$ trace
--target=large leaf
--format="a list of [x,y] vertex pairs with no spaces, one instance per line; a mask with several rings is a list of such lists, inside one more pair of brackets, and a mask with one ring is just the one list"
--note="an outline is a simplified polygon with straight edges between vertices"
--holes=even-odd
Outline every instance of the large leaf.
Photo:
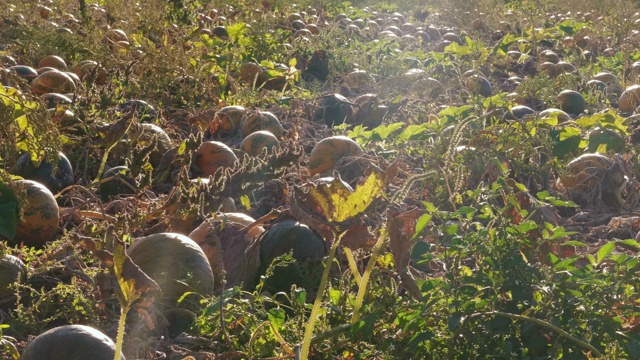
[[320,208],[325,219],[330,222],[343,222],[364,212],[375,199],[381,195],[385,185],[385,181],[382,175],[373,171],[363,184],[359,185],[354,192],[347,188],[338,175],[330,184],[320,184],[316,186],[310,186],[307,188],[310,196]]

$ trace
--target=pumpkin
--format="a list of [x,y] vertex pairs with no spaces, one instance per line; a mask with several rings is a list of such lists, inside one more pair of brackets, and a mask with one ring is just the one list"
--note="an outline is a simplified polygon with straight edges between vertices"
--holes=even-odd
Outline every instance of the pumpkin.
[[374,85],[376,80],[367,72],[363,70],[355,70],[347,75],[344,79],[344,83],[351,88],[355,90]]
[[217,216],[207,219],[199,226],[189,234],[190,238],[200,245],[210,262],[218,287],[222,274],[222,269],[226,273],[225,278],[227,288],[243,284],[248,289],[252,287],[260,265],[258,252],[253,250],[252,246],[256,240],[264,231],[263,226],[255,226],[246,232],[242,230],[256,221],[243,213],[219,213]]
[[561,109],[569,114],[580,114],[585,110],[586,106],[586,102],[582,94],[576,91],[572,90],[564,90],[555,98],[561,105]]
[[246,111],[245,107],[239,106],[226,106],[216,112],[213,120],[210,125],[210,131],[212,135],[219,131],[231,134],[234,134],[239,128]]
[[171,139],[163,129],[156,125],[151,123],[142,123],[142,132],[137,139],[138,143],[143,146],[149,146],[155,138],[156,144],[156,148],[149,153],[149,163],[156,167],[160,162],[165,153],[169,151],[173,146]]
[[522,119],[526,116],[535,114],[535,111],[529,107],[522,105],[516,105],[518,106],[513,106],[509,112],[505,112],[502,119],[503,121],[508,120],[517,120]]
[[254,132],[261,130],[265,130],[271,132],[278,139],[282,138],[284,134],[284,130],[278,118],[273,113],[266,111],[258,111],[248,115],[248,116],[243,119],[240,125],[240,131],[243,138]]
[[91,81],[99,85],[107,84],[108,79],[106,70],[102,67],[95,61],[91,60],[83,60],[78,63],[71,68],[71,71],[79,77],[81,81]]
[[387,106],[379,104],[379,97],[375,94],[363,94],[354,100],[357,110],[353,119],[355,124],[360,124],[370,129],[372,129],[382,124],[382,122],[389,109]]
[[554,51],[550,50],[546,50],[542,52],[541,52],[539,56],[539,61],[542,62],[550,62],[554,64],[560,62],[560,57]]
[[488,97],[492,95],[492,87],[488,80],[484,77],[480,75],[474,74],[469,77],[466,84],[467,90],[474,94],[480,95],[484,97]]
[[136,265],[150,277],[158,283],[162,292],[161,304],[170,307],[176,307],[178,299],[182,297],[185,292],[194,291],[203,296],[213,295],[214,283],[214,278],[210,264],[205,254],[198,244],[185,235],[174,233],[159,233],[136,239],[127,250],[128,255]]
[[147,102],[142,100],[136,99],[132,99],[118,106],[118,110],[122,113],[126,113],[130,111],[132,107],[136,106],[135,107],[137,118],[140,122],[147,122],[151,123],[157,121],[158,117],[158,114],[154,107]]
[[56,108],[61,105],[65,105],[66,108],[74,102],[68,97],[62,94],[56,93],[48,93],[41,96],[41,97],[45,104],[48,109]]
[[584,154],[573,160],[569,163],[567,168],[568,172],[559,179],[561,184],[566,188],[572,200],[578,204],[584,206],[593,205],[597,199],[602,199],[606,204],[620,206],[624,203],[621,198],[620,193],[623,186],[627,183],[628,179],[621,166],[606,156],[598,153]]
[[75,91],[76,87],[74,80],[66,73],[54,69],[43,73],[31,81],[31,89],[34,94],[41,95],[54,92],[57,93],[70,93]]
[[576,67],[572,64],[568,62],[563,61],[559,61],[555,66],[555,74],[558,75],[566,73],[572,73],[576,71]]
[[633,112],[640,104],[640,85],[632,85],[625,90],[621,95],[619,99],[619,110],[625,112]]
[[603,144],[606,145],[606,152],[612,151],[616,153],[623,152],[625,148],[626,144],[624,137],[619,133],[612,129],[597,127],[588,132],[588,140],[587,151],[592,152],[596,152],[599,146]]
[[312,150],[309,159],[309,170],[311,175],[319,174],[331,171],[335,167],[339,160],[345,157],[358,156],[363,154],[364,152],[360,146],[353,140],[344,136],[335,136],[326,138],[317,143]]
[[[268,290],[288,292],[293,284],[304,286],[308,280],[317,284],[319,271],[309,271],[308,265],[312,269],[319,266],[322,259],[326,254],[326,248],[323,239],[307,226],[294,220],[285,220],[274,225],[266,232],[260,241],[260,269],[259,274],[263,275],[275,259],[291,251],[294,262],[283,267],[277,266],[274,270],[273,276],[270,276],[266,284]],[[310,275],[313,279],[304,279]]]
[[[115,343],[107,336],[98,330],[84,325],[65,325],[48,330],[41,334],[28,344],[22,355],[21,360],[85,360],[89,358],[93,360],[113,360],[115,357],[116,347]],[[125,356],[121,353],[119,359],[125,360]]]
[[105,34],[103,38],[103,43],[106,44],[114,44],[120,42],[128,42],[129,40],[127,35],[123,30],[117,29],[109,29]]
[[264,70],[261,66],[256,63],[252,62],[248,62],[243,64],[238,71],[240,80],[247,84],[254,85],[257,87],[261,85],[264,79],[263,78]]
[[133,177],[129,168],[125,166],[117,166],[112,168],[111,168],[103,173],[102,180],[113,177],[113,178],[108,181],[101,183],[99,187],[99,192],[102,200],[107,201],[116,196],[121,195],[131,195],[136,193],[137,185],[135,180]]
[[21,77],[30,81],[35,78],[39,76],[37,70],[32,67],[23,65],[17,65],[9,67],[9,70]]
[[198,148],[195,153],[195,171],[198,176],[208,177],[214,175],[218,168],[232,167],[238,159],[232,149],[222,142],[214,141],[204,141]]
[[332,126],[339,125],[352,120],[353,114],[353,109],[347,98],[339,94],[333,94],[323,97],[320,101],[313,115],[313,120],[318,122],[322,121],[328,126]]
[[26,278],[27,274],[27,269],[24,263],[20,259],[15,256],[6,254],[3,258],[0,259],[0,299],[10,296],[14,294],[14,290],[9,286],[20,280]]
[[278,140],[275,135],[268,131],[260,130],[250,134],[241,141],[240,147],[245,153],[253,156],[257,156],[261,154],[265,148],[269,151],[280,148],[280,144]]
[[44,185],[53,193],[57,193],[74,183],[74,176],[71,164],[65,155],[61,153],[58,154],[58,160],[54,171],[53,165],[45,160],[41,161],[37,168],[33,164],[30,153],[24,153],[18,160],[14,168],[13,173],[27,179],[36,181]]
[[46,56],[40,60],[37,66],[38,69],[45,67],[49,67],[54,68],[60,71],[66,71],[67,69],[67,65],[65,61],[60,57],[55,55],[48,55],[50,56]]
[[553,116],[556,116],[557,119],[559,124],[571,120],[571,117],[565,112],[559,109],[553,108],[548,108],[539,113],[539,117],[542,118]]
[[26,193],[25,202],[20,202],[18,205],[22,211],[23,215],[17,226],[15,239],[10,244],[18,244],[21,242],[28,246],[42,247],[45,243],[53,240],[58,232],[59,212],[59,207],[52,193],[43,185],[37,182],[30,180],[20,180],[15,183],[23,187]]

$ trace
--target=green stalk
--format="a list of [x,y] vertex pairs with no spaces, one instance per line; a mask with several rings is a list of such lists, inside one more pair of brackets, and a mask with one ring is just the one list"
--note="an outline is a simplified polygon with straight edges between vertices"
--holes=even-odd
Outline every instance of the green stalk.
[[300,355],[295,357],[300,360],[307,360],[309,355],[310,346],[314,328],[322,300],[324,290],[327,283],[329,274],[335,255],[338,245],[344,234],[342,232],[336,239],[331,248],[328,257],[325,262],[325,266],[316,296],[309,319],[305,329],[305,332],[300,353]]
[[125,329],[126,317],[130,308],[131,307],[127,304],[121,307],[121,313],[118,326],[118,330],[116,342],[116,349],[115,356],[114,360],[120,360],[122,351],[123,341]]
[[376,262],[384,243],[387,236],[387,231],[386,226],[379,238],[374,246],[373,251],[363,275],[359,287],[358,292],[355,303],[351,321],[351,324],[354,324],[359,321],[360,316],[360,312],[366,292],[367,288],[367,284],[370,277],[371,272]]
[[357,265],[350,249],[344,246],[343,250],[347,258],[350,269],[353,274],[356,283],[360,284],[361,282],[361,276],[357,267]]

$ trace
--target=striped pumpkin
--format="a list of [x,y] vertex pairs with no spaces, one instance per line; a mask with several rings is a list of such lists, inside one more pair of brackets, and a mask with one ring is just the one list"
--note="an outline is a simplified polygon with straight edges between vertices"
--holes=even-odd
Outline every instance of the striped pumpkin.
[[253,156],[257,156],[261,154],[266,147],[271,152],[273,148],[280,149],[280,144],[278,140],[275,135],[268,131],[261,130],[252,133],[245,137],[241,143],[240,147],[245,153]]
[[265,111],[257,111],[244,118],[240,126],[241,134],[243,138],[256,131],[265,130],[270,132],[279,139],[284,135],[284,130],[278,118],[273,113]]
[[361,147],[353,140],[344,136],[335,136],[326,138],[317,143],[310,154],[309,165],[310,174],[313,175],[325,173],[334,169],[339,160],[346,157],[362,155],[364,153]]
[[223,143],[216,141],[207,141],[202,143],[195,153],[195,163],[197,167],[196,171],[198,176],[208,177],[209,176],[213,176],[218,168],[223,167],[231,167],[238,159],[233,150]]
[[16,229],[16,237],[11,244],[18,244],[22,242],[26,245],[41,247],[47,242],[54,240],[59,228],[59,207],[52,193],[43,185],[37,182],[30,180],[17,180],[18,186],[23,186],[26,192],[26,202],[18,204],[23,212],[23,216]]

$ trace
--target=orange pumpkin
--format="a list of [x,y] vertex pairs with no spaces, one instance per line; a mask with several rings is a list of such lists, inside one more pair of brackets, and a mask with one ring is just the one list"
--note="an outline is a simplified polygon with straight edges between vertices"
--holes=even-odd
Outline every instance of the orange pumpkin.
[[59,207],[52,193],[43,185],[37,182],[30,180],[19,180],[16,185],[24,187],[26,194],[25,202],[18,204],[22,211],[23,215],[17,226],[15,239],[10,243],[17,244],[23,242],[25,245],[42,247],[46,242],[52,241],[55,237],[59,228],[58,224],[59,220]]
[[195,169],[198,176],[205,176],[203,177],[213,176],[218,168],[223,167],[231,167],[238,159],[233,150],[223,143],[216,141],[206,141],[201,144],[196,151],[195,156],[195,164],[198,169]]
[[265,130],[271,132],[276,138],[280,139],[284,134],[284,129],[278,119],[273,113],[265,111],[258,111],[251,114],[242,120],[240,127],[240,131],[243,138],[254,132],[261,130]]
[[326,138],[317,143],[310,154],[309,165],[310,174],[313,175],[324,173],[330,171],[335,167],[339,160],[345,157],[362,155],[364,153],[361,147],[353,140],[344,136],[334,136],[332,137]]
[[56,70],[51,70],[43,73],[31,81],[31,89],[34,94],[41,95],[54,92],[57,93],[70,93],[75,91],[76,87],[74,80],[66,73]]
[[46,56],[39,61],[38,65],[38,69],[45,67],[49,67],[54,68],[60,71],[66,71],[67,69],[67,65],[65,61],[60,57],[55,55],[48,55],[50,56]]
[[240,147],[244,152],[248,154],[253,156],[257,156],[261,154],[266,147],[271,152],[273,148],[280,149],[280,144],[277,138],[271,132],[263,130],[259,130],[250,134],[241,142]]
[[216,112],[213,120],[210,125],[210,131],[212,135],[219,131],[232,134],[236,132],[239,128],[246,111],[245,107],[239,106],[226,106]]

